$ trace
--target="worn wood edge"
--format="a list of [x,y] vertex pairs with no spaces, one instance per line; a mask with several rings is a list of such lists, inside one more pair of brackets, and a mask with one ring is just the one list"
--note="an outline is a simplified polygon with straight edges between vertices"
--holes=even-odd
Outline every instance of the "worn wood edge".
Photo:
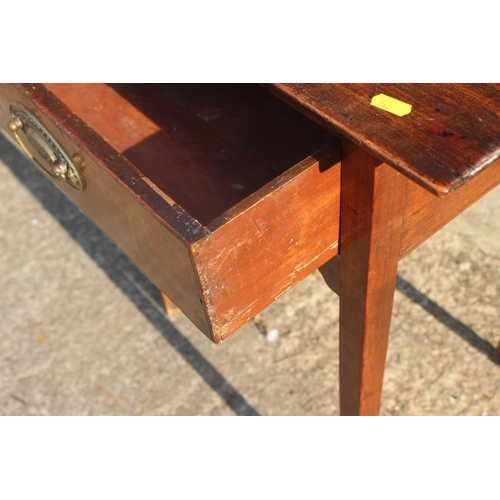
[[408,165],[395,161],[389,153],[382,147],[365,138],[360,134],[353,132],[345,127],[340,121],[336,120],[309,104],[302,101],[287,84],[272,84],[268,83],[262,85],[269,89],[272,93],[283,100],[308,117],[334,134],[347,138],[360,147],[371,153],[385,163],[396,169],[431,193],[440,197],[445,197],[463,186],[481,170],[481,171],[496,161],[500,156],[500,150],[490,157],[477,169],[460,178],[455,179],[447,185],[432,181],[416,174]]
[[[317,166],[321,169],[335,168],[341,162],[342,146],[340,141],[335,139],[295,165],[225,212],[206,227],[211,235],[217,236],[217,231],[229,224],[236,224],[239,217],[243,217],[258,204],[267,203],[269,199],[281,189],[285,189],[289,184],[294,182],[310,168]],[[215,343],[219,343],[248,321],[246,310],[241,310],[239,316],[228,324],[218,324],[215,309],[212,303],[209,291],[212,285],[200,274],[199,270],[203,269],[203,265],[198,265],[201,249],[207,242],[209,235],[195,244],[191,244],[191,256],[193,260],[193,266],[197,273],[197,278],[200,284],[201,295],[207,315],[210,328],[209,338]],[[267,305],[275,301],[296,283],[285,285]],[[324,255],[331,251],[330,258],[337,249],[339,243],[335,243],[332,249],[327,249],[318,258],[324,260]]]
[[109,172],[115,181],[122,186],[159,221],[177,235],[179,239],[189,244],[203,237],[207,232],[199,222],[188,214],[179,205],[172,205],[160,194],[134,165],[121,155],[82,120],[76,115],[43,84],[12,84],[28,99],[59,129],[87,155]]
[[[250,312],[259,299],[252,302],[245,308],[241,309],[229,322],[219,323],[217,314],[218,310],[212,299],[210,289],[214,284],[198,273],[203,300],[211,328],[211,338],[216,344],[226,338],[259,312],[272,303],[292,287],[337,254],[338,250],[338,240],[326,247],[305,266],[301,267],[295,274],[294,279],[290,280],[289,276],[285,277],[276,287],[278,289],[271,299],[250,316]],[[268,203],[274,194],[298,182],[300,176],[307,174],[309,169],[320,163],[316,158],[311,164],[311,158],[308,158],[296,165],[297,170],[290,175],[286,175],[275,184],[272,182],[262,189],[266,192],[265,196],[258,196],[255,203],[245,205],[244,210],[240,206],[227,223],[219,226],[219,230],[227,230],[231,224],[237,224],[239,218],[244,216],[259,204]],[[211,234],[191,246],[195,270],[204,269],[203,261],[207,250],[213,238],[217,238],[217,228]],[[339,188],[338,199],[340,195],[340,151],[336,148],[330,156],[324,156],[336,161],[331,167],[338,169],[339,181]],[[337,232],[338,230],[338,218],[337,220]]]
[[[309,266],[299,274],[296,275],[296,279],[291,282],[280,283],[280,287],[270,300],[266,301],[265,305],[249,317],[249,312],[252,308],[255,302],[253,302],[246,308],[242,310],[229,322],[221,324],[217,321],[217,317],[213,312],[214,306],[203,292],[202,295],[205,305],[205,309],[207,313],[210,332],[208,336],[213,342],[217,344],[228,338],[234,332],[245,324],[253,317],[261,311],[273,303],[294,286],[305,278],[315,270],[321,267],[326,262],[334,258],[338,251],[338,242],[335,242],[314,259],[314,263],[309,263]],[[202,290],[208,290],[210,284],[198,276],[201,283]]]

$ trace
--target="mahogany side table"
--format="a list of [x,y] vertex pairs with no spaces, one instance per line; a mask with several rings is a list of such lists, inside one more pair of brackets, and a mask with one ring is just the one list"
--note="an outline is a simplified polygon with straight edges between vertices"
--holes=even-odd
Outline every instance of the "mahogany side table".
[[[330,287],[340,295],[340,379],[341,413],[345,415],[375,415],[379,409],[398,260],[500,182],[500,85],[276,84],[265,88],[254,85],[207,85],[1,84],[0,89],[0,124],[5,134],[103,230],[107,233],[153,282],[211,341],[220,342],[305,276],[319,268]],[[404,113],[394,114],[394,102],[404,107]],[[372,99],[382,95],[377,107]]]

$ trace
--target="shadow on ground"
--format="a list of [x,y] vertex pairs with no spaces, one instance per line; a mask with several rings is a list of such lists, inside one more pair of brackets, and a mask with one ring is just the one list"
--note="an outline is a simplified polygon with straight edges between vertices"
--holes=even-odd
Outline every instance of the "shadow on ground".
[[256,411],[190,342],[166,317],[156,288],[114,243],[103,233],[50,181],[34,168],[31,163],[0,134],[0,158],[40,203],[97,264],[169,343],[237,415],[248,416],[259,415]]
[[451,315],[436,303],[430,299],[424,294],[420,292],[408,282],[399,276],[397,278],[396,288],[407,297],[415,303],[422,307],[426,311],[478,351],[494,363],[500,366],[500,362],[495,357],[495,347],[490,343],[479,336],[467,326]]

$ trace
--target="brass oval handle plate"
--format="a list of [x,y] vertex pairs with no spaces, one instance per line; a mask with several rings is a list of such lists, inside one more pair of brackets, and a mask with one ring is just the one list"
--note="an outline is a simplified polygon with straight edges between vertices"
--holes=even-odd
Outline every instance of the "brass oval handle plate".
[[29,111],[22,105],[16,102],[12,102],[10,108],[12,119],[8,124],[8,128],[13,134],[17,142],[25,154],[38,169],[46,176],[56,182],[66,182],[79,191],[85,190],[85,182],[74,161],[66,153],[54,138],[35,115]]

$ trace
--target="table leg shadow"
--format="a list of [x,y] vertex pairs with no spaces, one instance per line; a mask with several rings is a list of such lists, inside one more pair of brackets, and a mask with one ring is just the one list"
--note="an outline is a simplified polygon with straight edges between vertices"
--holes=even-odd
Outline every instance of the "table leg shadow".
[[415,288],[407,281],[397,275],[396,288],[407,297],[422,308],[481,353],[494,363],[500,366],[500,361],[498,358],[498,349],[495,353],[495,347],[490,343],[479,336],[474,331],[454,317],[436,303]]

